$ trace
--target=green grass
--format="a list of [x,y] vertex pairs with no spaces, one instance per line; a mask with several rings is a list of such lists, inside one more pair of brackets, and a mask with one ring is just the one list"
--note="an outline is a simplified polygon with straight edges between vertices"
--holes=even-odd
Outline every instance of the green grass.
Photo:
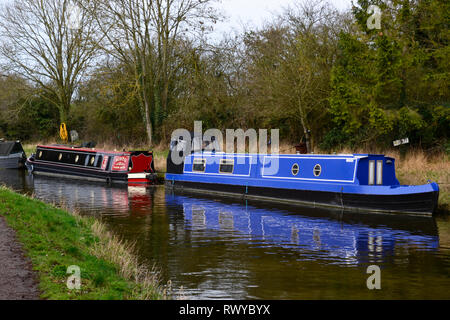
[[169,154],[169,150],[168,149],[166,150],[153,150],[154,155],[160,157],[167,158],[168,154]]
[[22,146],[28,158],[31,154],[32,154],[36,152],[36,144],[23,144]]
[[[150,298],[155,299],[164,298],[156,283],[142,285],[141,281],[133,279],[134,274],[127,278],[123,276],[123,266],[103,258],[96,253],[100,251],[104,252],[109,250],[111,243],[123,250],[128,248],[107,233],[100,237],[94,231],[93,226],[98,223],[94,219],[71,214],[66,211],[25,196],[17,194],[5,188],[0,188],[0,215],[4,216],[9,226],[16,230],[17,236],[39,276],[39,287],[42,299],[92,299],[97,300]],[[68,290],[66,283],[70,274],[66,274],[67,268],[72,265],[80,266],[81,272],[81,290]],[[126,263],[136,269],[135,262]]]

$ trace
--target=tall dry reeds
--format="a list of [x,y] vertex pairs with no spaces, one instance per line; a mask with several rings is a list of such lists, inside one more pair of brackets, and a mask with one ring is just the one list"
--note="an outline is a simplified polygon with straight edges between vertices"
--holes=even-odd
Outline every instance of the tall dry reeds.
[[136,249],[135,244],[124,241],[120,239],[107,230],[104,224],[97,220],[95,220],[91,227],[92,233],[100,240],[91,247],[91,253],[95,256],[110,262],[117,266],[120,274],[124,278],[132,281],[137,285],[132,298],[139,300],[151,300],[163,297],[167,298],[167,292],[160,287],[159,271],[154,266],[151,270],[145,265],[139,262],[137,257],[134,253]]
[[387,154],[396,158],[396,171],[397,177],[401,184],[405,184],[418,185],[427,183],[429,181],[433,181],[438,183],[440,188],[439,201],[439,210],[447,212],[450,211],[450,157],[444,153],[431,155],[427,155],[423,150],[418,149],[407,152],[404,157],[400,157],[396,152]]
[[[98,239],[90,249],[90,253],[97,258],[102,259],[116,266],[120,275],[127,280],[134,282],[135,286],[132,294],[128,299],[139,300],[146,300],[167,299],[172,293],[171,283],[170,282],[165,286],[161,286],[160,271],[154,266],[150,269],[144,264],[139,262],[137,255],[135,254],[136,250],[135,244],[122,240],[108,230],[106,226],[99,220],[94,220],[90,227],[93,235]],[[70,209],[62,199],[60,202],[51,204],[53,206],[65,210],[75,217],[78,223],[88,223],[82,215],[75,209]]]

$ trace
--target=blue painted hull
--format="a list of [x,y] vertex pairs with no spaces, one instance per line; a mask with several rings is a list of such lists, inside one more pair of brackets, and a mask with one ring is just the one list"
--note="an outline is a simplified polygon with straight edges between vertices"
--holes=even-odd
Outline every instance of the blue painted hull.
[[[293,155],[279,156],[277,168],[269,174],[270,168],[267,163],[267,156],[253,155],[210,154],[205,153],[188,156],[185,160],[182,173],[166,173],[166,183],[169,187],[182,188],[186,190],[207,192],[222,195],[253,199],[276,201],[318,207],[330,207],[367,212],[402,213],[431,215],[437,207],[439,188],[436,183],[414,186],[401,186],[395,176],[393,159],[378,155],[312,156]],[[221,164],[224,158],[235,162],[231,172],[221,173]],[[197,170],[201,159],[205,160],[203,171],[195,170],[193,163],[197,162]],[[378,167],[369,169],[369,162],[378,162]],[[318,176],[314,170],[319,164],[322,169]],[[293,164],[300,168],[299,172],[292,171]]]

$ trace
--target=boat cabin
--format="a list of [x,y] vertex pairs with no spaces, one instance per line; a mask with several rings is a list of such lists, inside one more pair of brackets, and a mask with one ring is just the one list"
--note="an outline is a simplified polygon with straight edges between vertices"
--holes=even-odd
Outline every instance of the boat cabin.
[[15,169],[19,168],[23,168],[26,160],[26,155],[24,150],[20,141],[5,141],[2,139],[0,139],[0,168]]
[[210,152],[188,154],[184,159],[183,165],[178,167],[176,172],[172,172],[172,168],[168,167],[167,173],[180,173],[197,176],[201,175],[218,178],[222,177],[226,179],[236,177],[245,177],[251,179],[259,179],[263,180],[272,179],[303,182],[356,184],[360,185],[387,186],[400,185],[395,175],[395,159],[381,155],[362,154],[340,155],[305,155],[241,154],[230,154]]

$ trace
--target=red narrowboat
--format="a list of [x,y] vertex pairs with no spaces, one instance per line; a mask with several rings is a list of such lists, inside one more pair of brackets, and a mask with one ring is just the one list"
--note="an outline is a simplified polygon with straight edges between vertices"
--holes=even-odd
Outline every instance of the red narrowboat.
[[156,175],[154,167],[152,152],[144,151],[121,151],[123,152],[99,150],[94,148],[86,148],[62,145],[38,145],[35,152],[27,159],[26,164],[28,170],[36,174],[41,174],[53,176],[76,178],[85,180],[100,181],[111,183],[127,183],[130,185],[152,185],[156,180]]

